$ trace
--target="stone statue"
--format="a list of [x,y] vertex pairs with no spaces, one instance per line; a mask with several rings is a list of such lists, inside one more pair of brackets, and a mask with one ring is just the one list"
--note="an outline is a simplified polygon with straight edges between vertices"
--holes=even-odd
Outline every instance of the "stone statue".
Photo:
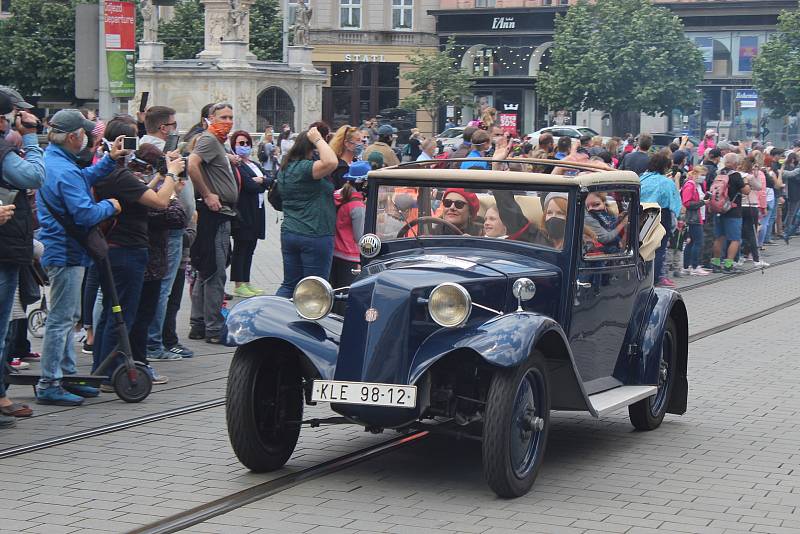
[[158,15],[156,9],[151,0],[143,0],[140,5],[140,8],[143,19],[143,42],[157,42],[158,22]]
[[230,0],[230,9],[228,17],[228,26],[225,38],[231,41],[240,41],[244,39],[248,12],[242,4],[241,0]]
[[304,0],[300,0],[297,4],[295,15],[295,23],[293,27],[293,45],[297,46],[302,45],[308,45],[309,41],[310,21],[311,21],[312,9],[307,6]]

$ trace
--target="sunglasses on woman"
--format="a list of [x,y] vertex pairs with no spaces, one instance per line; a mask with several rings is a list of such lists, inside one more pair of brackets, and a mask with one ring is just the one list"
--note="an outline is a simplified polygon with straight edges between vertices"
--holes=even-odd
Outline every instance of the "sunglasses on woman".
[[457,209],[463,209],[467,204],[467,202],[458,200],[454,200],[446,199],[442,201],[442,203],[445,208],[451,208],[454,204],[456,208]]
[[241,140],[237,142],[238,147],[239,146],[252,146],[252,143],[248,141],[244,140]]

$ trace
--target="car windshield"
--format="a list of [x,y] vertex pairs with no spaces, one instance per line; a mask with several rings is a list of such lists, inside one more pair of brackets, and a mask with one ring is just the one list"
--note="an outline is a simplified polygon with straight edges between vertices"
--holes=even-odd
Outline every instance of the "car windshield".
[[563,246],[569,207],[567,191],[515,189],[475,189],[393,184],[378,186],[376,234],[383,240],[431,236],[469,236],[490,239],[508,239],[561,250]]
[[599,134],[591,128],[582,127],[577,129],[580,132],[581,136],[592,136],[590,137],[598,136]]
[[455,137],[459,135],[463,132],[463,128],[449,128],[443,132],[438,135],[437,137],[442,138],[451,138]]

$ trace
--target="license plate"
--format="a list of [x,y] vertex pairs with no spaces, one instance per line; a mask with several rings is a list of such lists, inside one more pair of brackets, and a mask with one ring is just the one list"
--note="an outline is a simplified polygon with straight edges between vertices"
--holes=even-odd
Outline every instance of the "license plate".
[[416,386],[407,386],[391,384],[318,380],[313,382],[312,393],[312,401],[351,404],[408,408],[414,408],[416,404]]

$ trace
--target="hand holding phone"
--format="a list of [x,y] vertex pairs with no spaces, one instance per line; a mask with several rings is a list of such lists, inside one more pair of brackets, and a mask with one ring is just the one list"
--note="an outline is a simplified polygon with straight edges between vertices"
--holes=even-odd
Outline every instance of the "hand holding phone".
[[123,136],[122,148],[125,150],[130,150],[135,151],[138,147],[138,137]]

